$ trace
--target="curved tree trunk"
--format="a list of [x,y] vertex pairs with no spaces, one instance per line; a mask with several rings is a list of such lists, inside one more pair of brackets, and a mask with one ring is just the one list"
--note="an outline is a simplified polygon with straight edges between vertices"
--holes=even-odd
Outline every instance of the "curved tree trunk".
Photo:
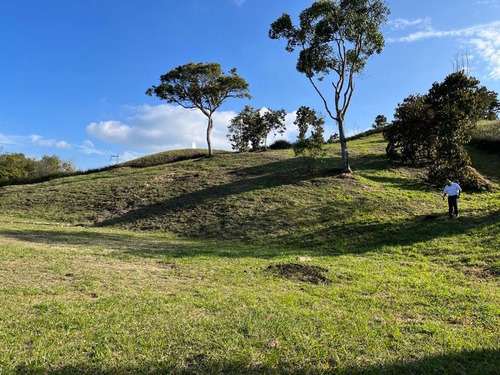
[[211,143],[211,139],[210,137],[213,126],[213,121],[211,116],[208,116],[208,121],[207,132],[206,136],[208,148],[208,156],[211,157],[213,156],[212,151]]

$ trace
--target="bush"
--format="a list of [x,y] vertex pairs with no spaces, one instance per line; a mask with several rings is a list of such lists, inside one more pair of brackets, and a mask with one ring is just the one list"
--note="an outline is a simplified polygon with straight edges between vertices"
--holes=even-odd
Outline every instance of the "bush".
[[312,174],[314,173],[314,169],[318,159],[324,157],[325,153],[323,149],[323,143],[318,142],[311,138],[299,141],[297,141],[293,146],[295,156],[300,156],[305,158],[309,172]]
[[449,179],[453,181],[458,181],[460,185],[464,190],[472,192],[490,191],[492,187],[492,184],[471,166],[466,166],[458,170],[446,164],[436,163],[429,168],[428,181],[435,186],[444,186],[446,180]]
[[290,149],[292,148],[292,144],[289,142],[285,140],[278,140],[269,146],[269,149],[274,150],[281,150]]

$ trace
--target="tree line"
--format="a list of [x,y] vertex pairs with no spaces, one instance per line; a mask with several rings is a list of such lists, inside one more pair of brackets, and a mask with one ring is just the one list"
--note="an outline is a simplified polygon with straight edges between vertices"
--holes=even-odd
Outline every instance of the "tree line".
[[58,156],[54,155],[50,156],[45,155],[39,159],[27,157],[22,153],[4,153],[0,155],[0,185],[20,183],[27,181],[35,181],[38,179],[42,179],[47,176],[62,175],[66,175],[75,171],[75,166],[70,162],[61,160]]

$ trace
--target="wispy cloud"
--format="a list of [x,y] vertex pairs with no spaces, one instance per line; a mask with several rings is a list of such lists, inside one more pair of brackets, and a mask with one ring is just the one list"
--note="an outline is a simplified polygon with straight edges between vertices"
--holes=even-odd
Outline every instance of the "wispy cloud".
[[402,30],[413,27],[426,28],[430,26],[430,22],[431,22],[430,18],[419,19],[411,20],[399,18],[400,19],[388,20],[387,25],[393,30]]
[[474,5],[497,5],[499,4],[499,0],[479,0],[475,1]]
[[11,135],[5,135],[0,133],[0,147],[3,145],[18,145],[23,142],[24,138],[24,137],[17,136]]
[[245,3],[246,0],[232,0],[232,2],[238,6],[244,5],[242,4]]
[[472,26],[465,28],[449,30],[436,30],[429,25],[426,29],[417,31],[404,36],[388,38],[388,42],[397,43],[412,43],[426,39],[450,37],[459,38],[464,43],[473,47],[475,53],[488,64],[489,72],[489,78],[493,80],[500,80],[500,21],[496,21],[491,23]]

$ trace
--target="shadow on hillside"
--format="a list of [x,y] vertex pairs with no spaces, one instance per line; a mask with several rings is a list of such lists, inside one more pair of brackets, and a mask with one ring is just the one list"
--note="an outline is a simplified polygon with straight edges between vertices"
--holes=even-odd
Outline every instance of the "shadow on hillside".
[[183,194],[166,200],[162,202],[144,206],[112,218],[106,219],[96,223],[95,226],[101,227],[134,223],[140,220],[148,221],[164,214],[174,213],[223,200],[229,197],[239,195],[258,190],[275,188],[287,185],[295,185],[305,181],[320,177],[333,176],[340,174],[340,168],[331,168],[337,164],[335,159],[326,159],[313,173],[309,173],[306,165],[301,158],[293,158],[252,167],[235,169],[229,173],[233,175],[233,182],[212,186]]
[[394,375],[404,374],[409,375],[423,375],[427,374],[454,375],[472,374],[477,375],[498,375],[500,371],[500,350],[478,350],[428,357],[412,362],[403,362],[386,365],[377,365],[360,368],[336,365],[334,361],[330,364],[330,370],[326,370],[320,366],[316,366],[312,363],[304,363],[299,366],[281,362],[275,365],[255,364],[242,361],[219,360],[214,361],[203,354],[199,354],[187,359],[185,365],[181,368],[175,368],[172,364],[154,362],[141,367],[121,366],[104,369],[97,365],[90,364],[65,366],[55,369],[50,369],[37,365],[18,365],[14,372],[20,375],[31,374],[66,375],[91,374],[101,375],[132,374],[148,374],[152,375],[169,374],[185,375],[196,374],[285,374],[293,375],[306,374],[314,375],[327,374],[362,375],[373,375],[377,374]]
[[[201,256],[209,256],[233,258],[252,257],[266,259],[285,256],[312,255],[317,256],[332,256],[352,253],[357,254],[368,252],[376,252],[385,247],[398,246],[406,246],[438,238],[464,234],[471,234],[471,230],[500,223],[500,210],[495,210],[481,216],[469,217],[464,216],[458,219],[448,220],[446,214],[420,216],[394,223],[370,223],[348,224],[337,223],[328,227],[305,233],[290,228],[288,232],[277,238],[262,237],[259,242],[243,244],[240,238],[227,237],[221,240],[216,233],[211,237],[194,241],[185,239],[173,239],[149,236],[142,236],[136,232],[129,234],[122,232],[114,234],[110,233],[103,233],[98,230],[88,230],[76,231],[66,228],[46,230],[0,230],[0,236],[36,243],[81,246],[85,248],[95,247],[98,251],[106,251],[109,256],[121,257],[127,255],[149,258],[159,258],[167,256],[175,258]],[[427,255],[436,255],[432,252],[440,250],[430,248],[422,251]],[[263,236],[267,228],[260,228]]]
[[373,154],[365,154],[354,156],[350,158],[350,163],[355,174],[356,170],[371,171],[378,171],[387,169],[390,162],[386,155],[381,153],[375,153],[377,154],[371,153]]
[[[467,216],[467,211],[462,210],[462,216],[458,219],[448,219],[447,214],[437,214],[416,216],[395,222],[372,223],[368,222],[352,224],[345,224],[337,223],[325,229],[310,233],[307,240],[301,242],[304,248],[308,245],[312,247],[322,246],[326,249],[330,247],[327,253],[356,253],[375,252],[384,247],[391,246],[407,246],[439,238],[465,234],[470,234],[471,230],[477,229],[496,224],[500,221],[500,210],[492,211],[480,216]],[[340,249],[335,247],[338,243],[343,244]]]
[[405,190],[420,191],[428,191],[430,190],[429,186],[425,185],[422,181],[414,180],[413,181],[407,178],[393,177],[389,177],[369,175],[364,175],[364,177],[375,182],[385,185],[389,185],[399,189]]

